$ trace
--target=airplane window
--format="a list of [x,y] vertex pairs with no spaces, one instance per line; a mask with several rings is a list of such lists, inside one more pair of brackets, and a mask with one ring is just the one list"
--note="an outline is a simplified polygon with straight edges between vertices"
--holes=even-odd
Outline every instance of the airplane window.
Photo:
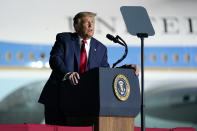
[[178,54],[174,54],[173,57],[173,62],[178,62],[179,61],[179,57]]
[[6,52],[5,59],[6,57],[6,61],[10,61],[12,58],[12,54],[10,52]]
[[152,62],[156,62],[157,58],[155,54],[153,52],[150,56],[151,63]]
[[190,55],[188,54],[184,54],[184,62],[187,62],[187,64],[190,60]]
[[29,60],[32,61],[35,59],[34,54],[35,53],[29,53]]
[[165,54],[162,54],[162,60],[163,62],[167,62],[168,61],[168,57],[167,54],[163,53]]
[[40,56],[41,60],[45,60],[46,59],[46,55],[43,53],[41,53]]
[[24,57],[23,53],[19,52],[18,54],[17,52],[17,60],[21,61],[21,59],[22,61]]

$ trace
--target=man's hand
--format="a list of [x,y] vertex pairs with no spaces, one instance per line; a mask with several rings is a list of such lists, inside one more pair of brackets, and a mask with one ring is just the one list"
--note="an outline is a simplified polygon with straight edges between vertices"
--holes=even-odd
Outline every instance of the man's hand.
[[136,76],[139,76],[139,68],[137,64],[131,64],[130,66],[135,69],[135,72]]
[[126,65],[121,66],[121,68],[130,68],[135,69],[135,72],[136,76],[139,76],[139,68],[137,64],[128,64],[130,65],[124,64]]
[[68,75],[68,79],[72,85],[77,85],[78,83],[78,81],[80,78],[79,74],[77,72],[73,72]]

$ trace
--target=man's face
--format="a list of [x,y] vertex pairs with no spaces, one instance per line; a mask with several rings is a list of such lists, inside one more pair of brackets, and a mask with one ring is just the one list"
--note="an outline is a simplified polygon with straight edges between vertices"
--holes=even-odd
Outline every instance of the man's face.
[[83,17],[82,17],[80,22],[77,26],[77,31],[82,38],[85,39],[90,39],[94,34],[95,23],[94,16],[85,16]]

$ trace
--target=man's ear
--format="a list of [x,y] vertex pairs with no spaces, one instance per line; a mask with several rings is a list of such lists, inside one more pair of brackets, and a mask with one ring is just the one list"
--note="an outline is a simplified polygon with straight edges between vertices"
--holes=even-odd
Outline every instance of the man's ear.
[[73,25],[76,32],[78,32],[79,28],[79,25],[77,24],[75,24]]

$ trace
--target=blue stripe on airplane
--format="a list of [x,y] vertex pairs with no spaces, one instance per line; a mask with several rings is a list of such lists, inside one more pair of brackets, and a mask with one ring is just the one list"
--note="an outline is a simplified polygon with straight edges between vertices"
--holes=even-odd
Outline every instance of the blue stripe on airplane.
[[[145,67],[182,67],[193,68],[197,68],[197,46],[189,47],[160,47],[152,46],[150,47],[145,47],[144,51],[145,53]],[[141,61],[140,60],[140,47],[128,47],[128,52],[129,52],[126,58],[122,63],[122,64],[131,63],[135,63],[139,65],[140,65]],[[109,57],[110,62],[115,62],[118,58],[122,57],[121,56],[124,52],[124,48],[116,47],[108,47]]]
[[[145,47],[145,67],[174,67],[193,68],[197,68],[197,46],[189,47],[159,47],[153,46],[151,47]],[[49,54],[52,47],[51,45],[20,44],[16,43],[4,42],[0,42],[0,66],[15,66],[30,67],[30,63],[39,61],[43,63],[43,65],[48,62],[49,58]],[[140,47],[131,47],[130,45],[128,55],[124,61],[119,64],[134,63],[140,65]],[[123,47],[115,46],[108,46],[108,57],[110,65],[111,65],[124,54],[124,49]]]

